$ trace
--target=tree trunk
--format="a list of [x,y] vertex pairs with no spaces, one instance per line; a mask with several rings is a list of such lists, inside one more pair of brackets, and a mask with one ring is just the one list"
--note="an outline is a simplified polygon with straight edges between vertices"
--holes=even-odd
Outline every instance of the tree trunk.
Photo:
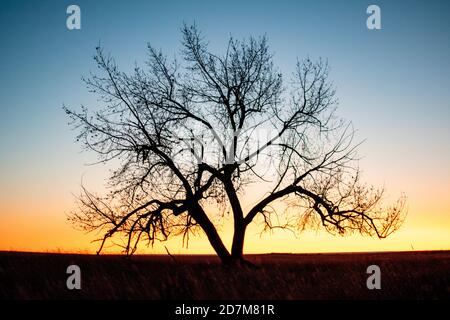
[[243,249],[244,241],[246,226],[244,219],[242,208],[237,194],[232,182],[231,177],[232,172],[226,172],[225,173],[226,177],[223,182],[230,204],[232,208],[234,223],[234,232],[232,245],[231,252],[231,256],[233,260],[238,262],[243,261]]
[[232,246],[231,255],[233,260],[243,260],[243,250],[244,242],[246,227],[243,222],[244,221],[240,221],[234,224],[234,232]]
[[229,252],[224,245],[217,231],[213,225],[211,224],[212,228],[209,227],[211,226],[202,226],[203,229],[206,234],[211,245],[214,249],[223,264],[228,264],[231,262],[232,258]]
[[231,264],[232,258],[229,252],[226,248],[215,227],[209,219],[203,209],[199,206],[195,209],[195,214],[191,214],[194,218],[200,225],[207,236],[208,240],[223,264]]

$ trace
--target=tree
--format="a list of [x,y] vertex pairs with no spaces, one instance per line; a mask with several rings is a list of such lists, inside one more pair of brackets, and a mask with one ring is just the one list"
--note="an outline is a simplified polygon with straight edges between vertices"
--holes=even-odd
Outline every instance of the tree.
[[[388,208],[380,206],[384,191],[360,183],[353,126],[336,116],[335,89],[328,79],[329,71],[327,63],[321,59],[315,62],[309,59],[298,61],[289,88],[284,86],[282,74],[273,66],[273,55],[269,52],[266,37],[241,41],[230,38],[225,53],[220,56],[209,52],[207,44],[196,27],[183,25],[182,31],[182,62],[170,59],[148,44],[148,60],[144,68],[136,66],[131,74],[119,71],[114,59],[98,47],[94,58],[101,72],[84,79],[90,91],[98,95],[103,106],[92,115],[83,105],[80,112],[64,108],[78,132],[77,140],[87,149],[95,152],[102,163],[111,162],[115,167],[108,181],[109,193],[101,197],[82,187],[82,194],[78,199],[79,209],[69,215],[69,220],[88,231],[98,230],[102,235],[99,253],[107,240],[116,235],[125,237],[124,251],[133,254],[141,240],[165,240],[174,235],[183,235],[183,241],[189,241],[189,235],[202,229],[223,264],[242,261],[246,228],[257,220],[264,225],[263,229],[321,227],[334,234],[354,232],[384,238],[399,228],[403,219],[404,197]],[[214,223],[229,211],[232,217],[234,229],[231,251],[227,250]],[[256,184],[267,191],[249,210],[244,210],[243,199],[245,190]]]

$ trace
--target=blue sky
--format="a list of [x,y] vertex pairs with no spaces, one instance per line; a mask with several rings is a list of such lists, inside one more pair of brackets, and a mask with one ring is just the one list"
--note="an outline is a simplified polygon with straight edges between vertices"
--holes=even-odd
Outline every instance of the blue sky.
[[[421,191],[438,188],[439,198],[450,196],[450,89],[450,1],[175,1],[3,1],[0,5],[1,42],[0,61],[0,198],[2,202],[24,201],[21,212],[26,210],[36,198],[47,204],[55,197],[70,197],[70,192],[77,192],[81,176],[90,170],[83,165],[94,157],[80,153],[80,147],[73,143],[75,134],[67,125],[68,120],[62,109],[62,103],[76,109],[82,104],[95,107],[96,100],[84,87],[81,76],[95,70],[92,56],[99,41],[125,71],[136,62],[141,63],[145,60],[147,41],[171,55],[180,53],[180,28],[183,22],[196,23],[214,50],[221,52],[230,34],[237,38],[267,34],[271,50],[275,53],[275,62],[287,76],[292,72],[297,57],[327,58],[331,67],[331,78],[337,86],[337,94],[341,103],[338,114],[352,121],[360,139],[367,139],[360,152],[365,157],[360,164],[370,182],[385,184],[393,190],[393,194],[404,191],[411,197],[429,197]],[[82,30],[69,31],[66,27],[66,7],[75,3],[81,7]],[[366,8],[371,3],[381,7],[382,30],[367,30],[366,25]],[[449,209],[448,199],[439,212]],[[0,219],[6,212],[0,206]],[[413,182],[421,187],[410,189]]]

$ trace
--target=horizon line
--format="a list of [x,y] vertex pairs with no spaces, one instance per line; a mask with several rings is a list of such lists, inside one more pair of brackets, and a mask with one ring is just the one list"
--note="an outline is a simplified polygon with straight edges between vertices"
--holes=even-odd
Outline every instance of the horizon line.
[[[70,255],[102,256],[122,256],[126,257],[137,256],[168,256],[166,257],[175,256],[206,256],[217,257],[217,255],[213,253],[183,253],[181,254],[177,253],[173,254],[161,253],[140,253],[129,255],[122,253],[99,253],[101,254],[93,253],[72,252],[68,251],[66,252],[48,251],[31,251],[9,250],[0,250],[0,254],[8,253],[19,254],[37,254]],[[450,252],[450,249],[431,249],[429,250],[404,250],[382,251],[351,251],[307,252],[278,252],[256,253],[249,253],[243,255],[245,256],[254,256],[277,255],[321,255],[344,254],[361,254],[404,253],[431,253]]]

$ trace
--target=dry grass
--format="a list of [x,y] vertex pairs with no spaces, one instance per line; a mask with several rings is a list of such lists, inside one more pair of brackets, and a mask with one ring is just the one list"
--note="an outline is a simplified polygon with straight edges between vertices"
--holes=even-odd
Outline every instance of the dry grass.
[[[251,255],[246,258],[259,266],[257,270],[243,269],[233,269],[222,267],[216,258],[211,256],[177,256],[176,261],[167,256],[136,256],[130,259],[120,256],[103,256],[56,254],[43,254],[4,252],[0,253],[0,299],[450,299],[450,251],[436,252],[372,253],[337,254],[287,254]],[[82,290],[66,290],[66,267],[71,264],[78,264],[82,272]],[[366,268],[372,264],[380,265],[382,273],[382,290],[367,290],[366,285]]]

